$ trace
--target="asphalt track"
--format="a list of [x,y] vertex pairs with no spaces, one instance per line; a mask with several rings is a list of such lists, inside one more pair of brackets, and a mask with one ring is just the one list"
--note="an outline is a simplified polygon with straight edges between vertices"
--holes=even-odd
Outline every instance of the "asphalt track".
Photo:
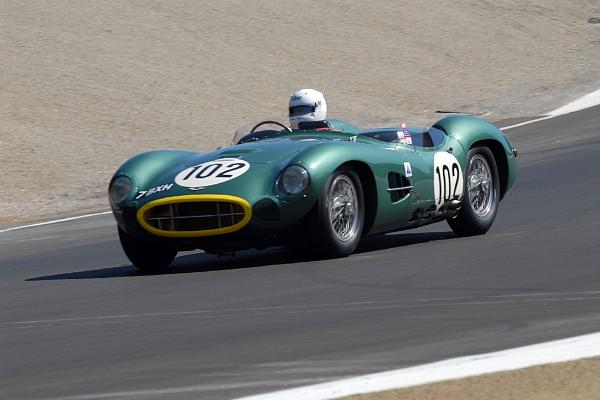
[[366,240],[357,254],[344,259],[325,261],[294,259],[277,250],[245,253],[219,259],[201,253],[182,255],[166,275],[142,275],[130,266],[120,249],[111,215],[1,233],[0,243],[0,399],[224,399],[373,372],[600,331],[600,106],[510,130],[506,132],[521,150],[518,186],[504,200],[492,231],[481,237],[456,238],[445,224]]

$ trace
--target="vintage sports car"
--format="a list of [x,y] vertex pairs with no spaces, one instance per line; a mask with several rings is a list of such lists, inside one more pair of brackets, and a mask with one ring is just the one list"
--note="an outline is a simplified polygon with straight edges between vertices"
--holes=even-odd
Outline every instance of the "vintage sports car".
[[165,150],[142,153],[125,162],[114,175],[109,185],[109,200],[117,222],[121,244],[130,261],[141,270],[158,270],[168,266],[179,251],[197,249],[216,254],[230,253],[242,249],[275,246],[303,247],[321,257],[342,257],[351,254],[363,237],[418,227],[445,219],[456,234],[463,236],[483,234],[492,226],[500,202],[515,183],[517,172],[516,151],[499,129],[479,117],[451,114],[429,127],[405,126],[362,130],[342,120],[306,122],[293,131],[277,120],[267,120],[236,133],[233,145],[207,153]]

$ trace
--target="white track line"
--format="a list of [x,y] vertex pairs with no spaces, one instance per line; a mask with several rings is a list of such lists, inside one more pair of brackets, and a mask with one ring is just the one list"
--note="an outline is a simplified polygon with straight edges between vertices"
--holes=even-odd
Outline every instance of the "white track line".
[[[200,399],[203,398],[202,393],[208,393],[214,391],[219,391],[243,388],[248,388],[264,386],[268,386],[277,387],[281,382],[280,378],[270,380],[250,380],[246,382],[232,383],[224,383],[206,384],[156,389],[142,389],[138,390],[85,394],[44,399],[41,400],[96,400],[109,399],[111,400],[128,398],[132,397],[137,399],[144,398],[150,398],[160,399],[177,395],[193,393],[196,395],[192,398]],[[295,379],[290,382],[293,384],[300,384],[312,381],[309,379]]]
[[600,332],[581,336],[490,353],[456,358],[428,364],[363,376],[264,394],[239,398],[236,400],[329,400],[353,395],[378,392],[491,373],[520,369],[538,365],[570,361],[585,358],[600,356]]
[[[568,104],[552,111],[543,117],[526,121],[520,123],[499,128],[501,130],[507,130],[556,117],[562,115],[578,111],[595,106],[600,104],[600,89],[599,89]],[[96,213],[89,214],[68,218],[21,226],[14,227],[0,230],[1,233],[33,227],[47,225],[74,220],[112,213],[109,211]]]
[[600,104],[600,89],[597,90],[582,97],[550,112],[546,115],[555,116],[567,114],[571,113],[595,106]]
[[537,122],[549,119],[559,116],[571,113],[595,106],[600,104],[600,89],[597,90],[571,102],[548,113],[543,117],[527,121],[512,125],[499,128],[501,130],[507,130]]
[[537,122],[549,119],[555,117],[555,115],[549,115],[535,119],[526,121],[512,125],[507,126],[499,128],[501,131],[508,130],[514,128],[519,127]]
[[69,221],[81,219],[91,217],[109,214],[113,211],[104,211],[101,212],[72,217],[62,219],[54,220],[38,223],[20,226],[0,230],[0,233],[2,233],[28,228],[41,226],[59,223]]

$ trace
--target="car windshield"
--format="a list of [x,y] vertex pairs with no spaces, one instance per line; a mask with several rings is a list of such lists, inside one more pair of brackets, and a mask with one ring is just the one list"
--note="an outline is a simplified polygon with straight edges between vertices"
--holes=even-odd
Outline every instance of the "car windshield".
[[233,145],[252,141],[256,141],[277,136],[278,135],[291,132],[291,131],[287,117],[272,117],[248,124],[241,127],[235,132],[232,142]]
[[[315,121],[307,122],[304,128],[298,131],[306,132],[306,130],[342,132],[360,136],[364,136],[384,142],[412,145],[414,140],[419,144],[424,132],[432,129],[396,121],[366,120],[361,122],[362,129],[351,123],[350,124],[347,119],[335,118],[328,119],[325,121]],[[233,145],[273,138],[294,132],[289,127],[289,122],[287,116],[283,117],[276,117],[266,118],[240,127],[235,133],[232,142]],[[366,128],[369,126],[377,128]]]

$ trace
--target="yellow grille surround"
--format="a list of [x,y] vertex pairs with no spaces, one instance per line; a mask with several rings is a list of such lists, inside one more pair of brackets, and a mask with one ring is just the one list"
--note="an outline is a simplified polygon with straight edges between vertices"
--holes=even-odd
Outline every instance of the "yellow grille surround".
[[165,237],[175,237],[184,238],[214,236],[234,232],[243,228],[250,220],[252,216],[252,208],[249,202],[244,199],[235,196],[207,194],[205,195],[185,195],[169,197],[151,201],[140,208],[137,213],[137,220],[144,229],[155,235]]

